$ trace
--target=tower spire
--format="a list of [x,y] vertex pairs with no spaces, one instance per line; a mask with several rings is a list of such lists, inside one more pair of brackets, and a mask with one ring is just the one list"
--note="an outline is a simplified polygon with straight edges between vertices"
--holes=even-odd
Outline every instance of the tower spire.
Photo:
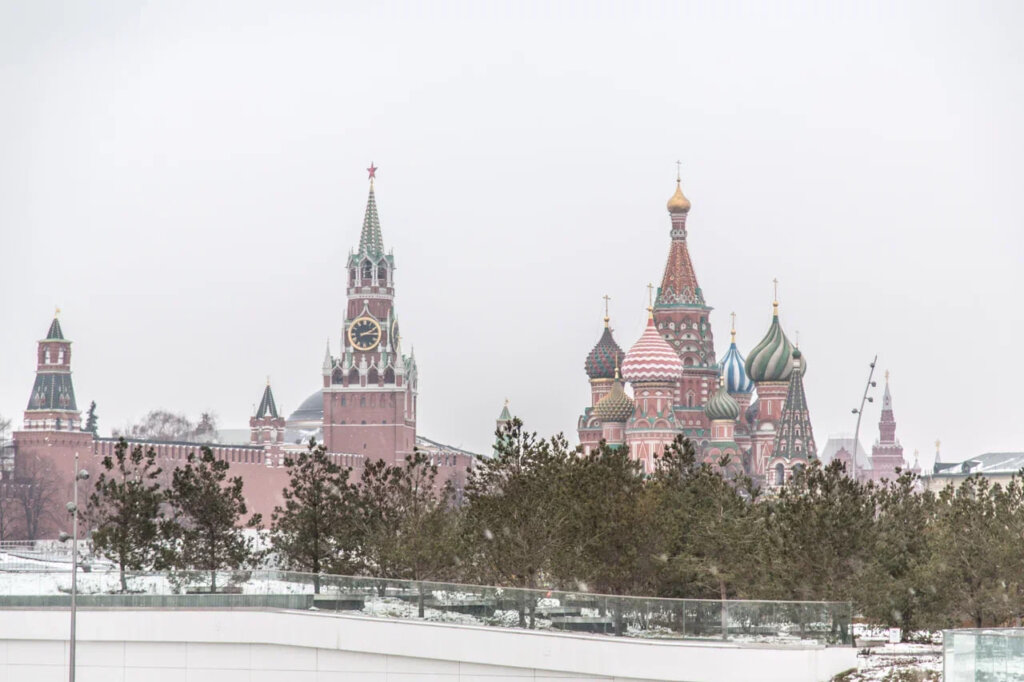
[[375,199],[374,182],[375,174],[378,168],[372,164],[367,170],[369,174],[369,191],[359,245],[359,251],[361,255],[380,256],[384,251],[382,236]]
[[779,425],[775,440],[772,456],[808,461],[817,454],[802,377],[801,352],[795,349],[792,353],[794,368],[790,375],[787,395],[779,421]]

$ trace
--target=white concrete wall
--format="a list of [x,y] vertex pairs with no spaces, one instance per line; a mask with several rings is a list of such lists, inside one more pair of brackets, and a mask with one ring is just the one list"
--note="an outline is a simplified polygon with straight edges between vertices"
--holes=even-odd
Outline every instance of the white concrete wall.
[[[617,681],[732,682],[743,680],[805,682],[828,680],[837,672],[856,666],[854,648],[779,648],[640,640],[344,616],[312,612],[285,611],[124,609],[79,611],[78,682],[367,682],[523,682]],[[0,682],[54,682],[67,679],[68,612],[61,610],[0,610]]]

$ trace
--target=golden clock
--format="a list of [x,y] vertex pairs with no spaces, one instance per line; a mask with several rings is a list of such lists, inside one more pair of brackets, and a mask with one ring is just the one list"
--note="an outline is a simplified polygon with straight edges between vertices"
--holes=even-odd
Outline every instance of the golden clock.
[[351,345],[356,349],[360,351],[370,351],[378,345],[381,339],[382,330],[380,324],[372,318],[364,316],[353,320],[348,331],[348,338]]

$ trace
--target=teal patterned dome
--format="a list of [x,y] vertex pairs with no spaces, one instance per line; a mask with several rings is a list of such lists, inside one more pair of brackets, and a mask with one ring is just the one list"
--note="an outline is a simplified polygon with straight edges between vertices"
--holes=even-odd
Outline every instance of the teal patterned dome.
[[602,422],[625,422],[631,417],[634,411],[634,403],[624,391],[620,377],[616,376],[612,390],[599,401],[594,408],[594,416]]
[[585,361],[585,371],[590,379],[612,379],[615,375],[615,368],[624,361],[624,353],[615,341],[606,320],[605,326],[601,337],[598,342],[588,355]]
[[719,420],[735,420],[739,417],[740,411],[740,406],[736,401],[729,393],[723,381],[722,384],[717,392],[710,398],[705,406],[705,413],[708,419],[712,421]]
[[746,373],[755,383],[766,382],[780,382],[788,380],[793,368],[793,347],[783,331],[778,316],[778,304],[775,302],[772,322],[768,332],[758,345],[751,351],[746,360]]

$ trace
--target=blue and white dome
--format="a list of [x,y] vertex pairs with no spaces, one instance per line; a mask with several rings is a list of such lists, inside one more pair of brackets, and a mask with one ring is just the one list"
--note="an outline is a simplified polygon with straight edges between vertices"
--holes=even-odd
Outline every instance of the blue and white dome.
[[725,382],[725,387],[729,394],[751,394],[755,385],[746,372],[744,359],[738,350],[734,340],[729,349],[721,361],[721,375]]

